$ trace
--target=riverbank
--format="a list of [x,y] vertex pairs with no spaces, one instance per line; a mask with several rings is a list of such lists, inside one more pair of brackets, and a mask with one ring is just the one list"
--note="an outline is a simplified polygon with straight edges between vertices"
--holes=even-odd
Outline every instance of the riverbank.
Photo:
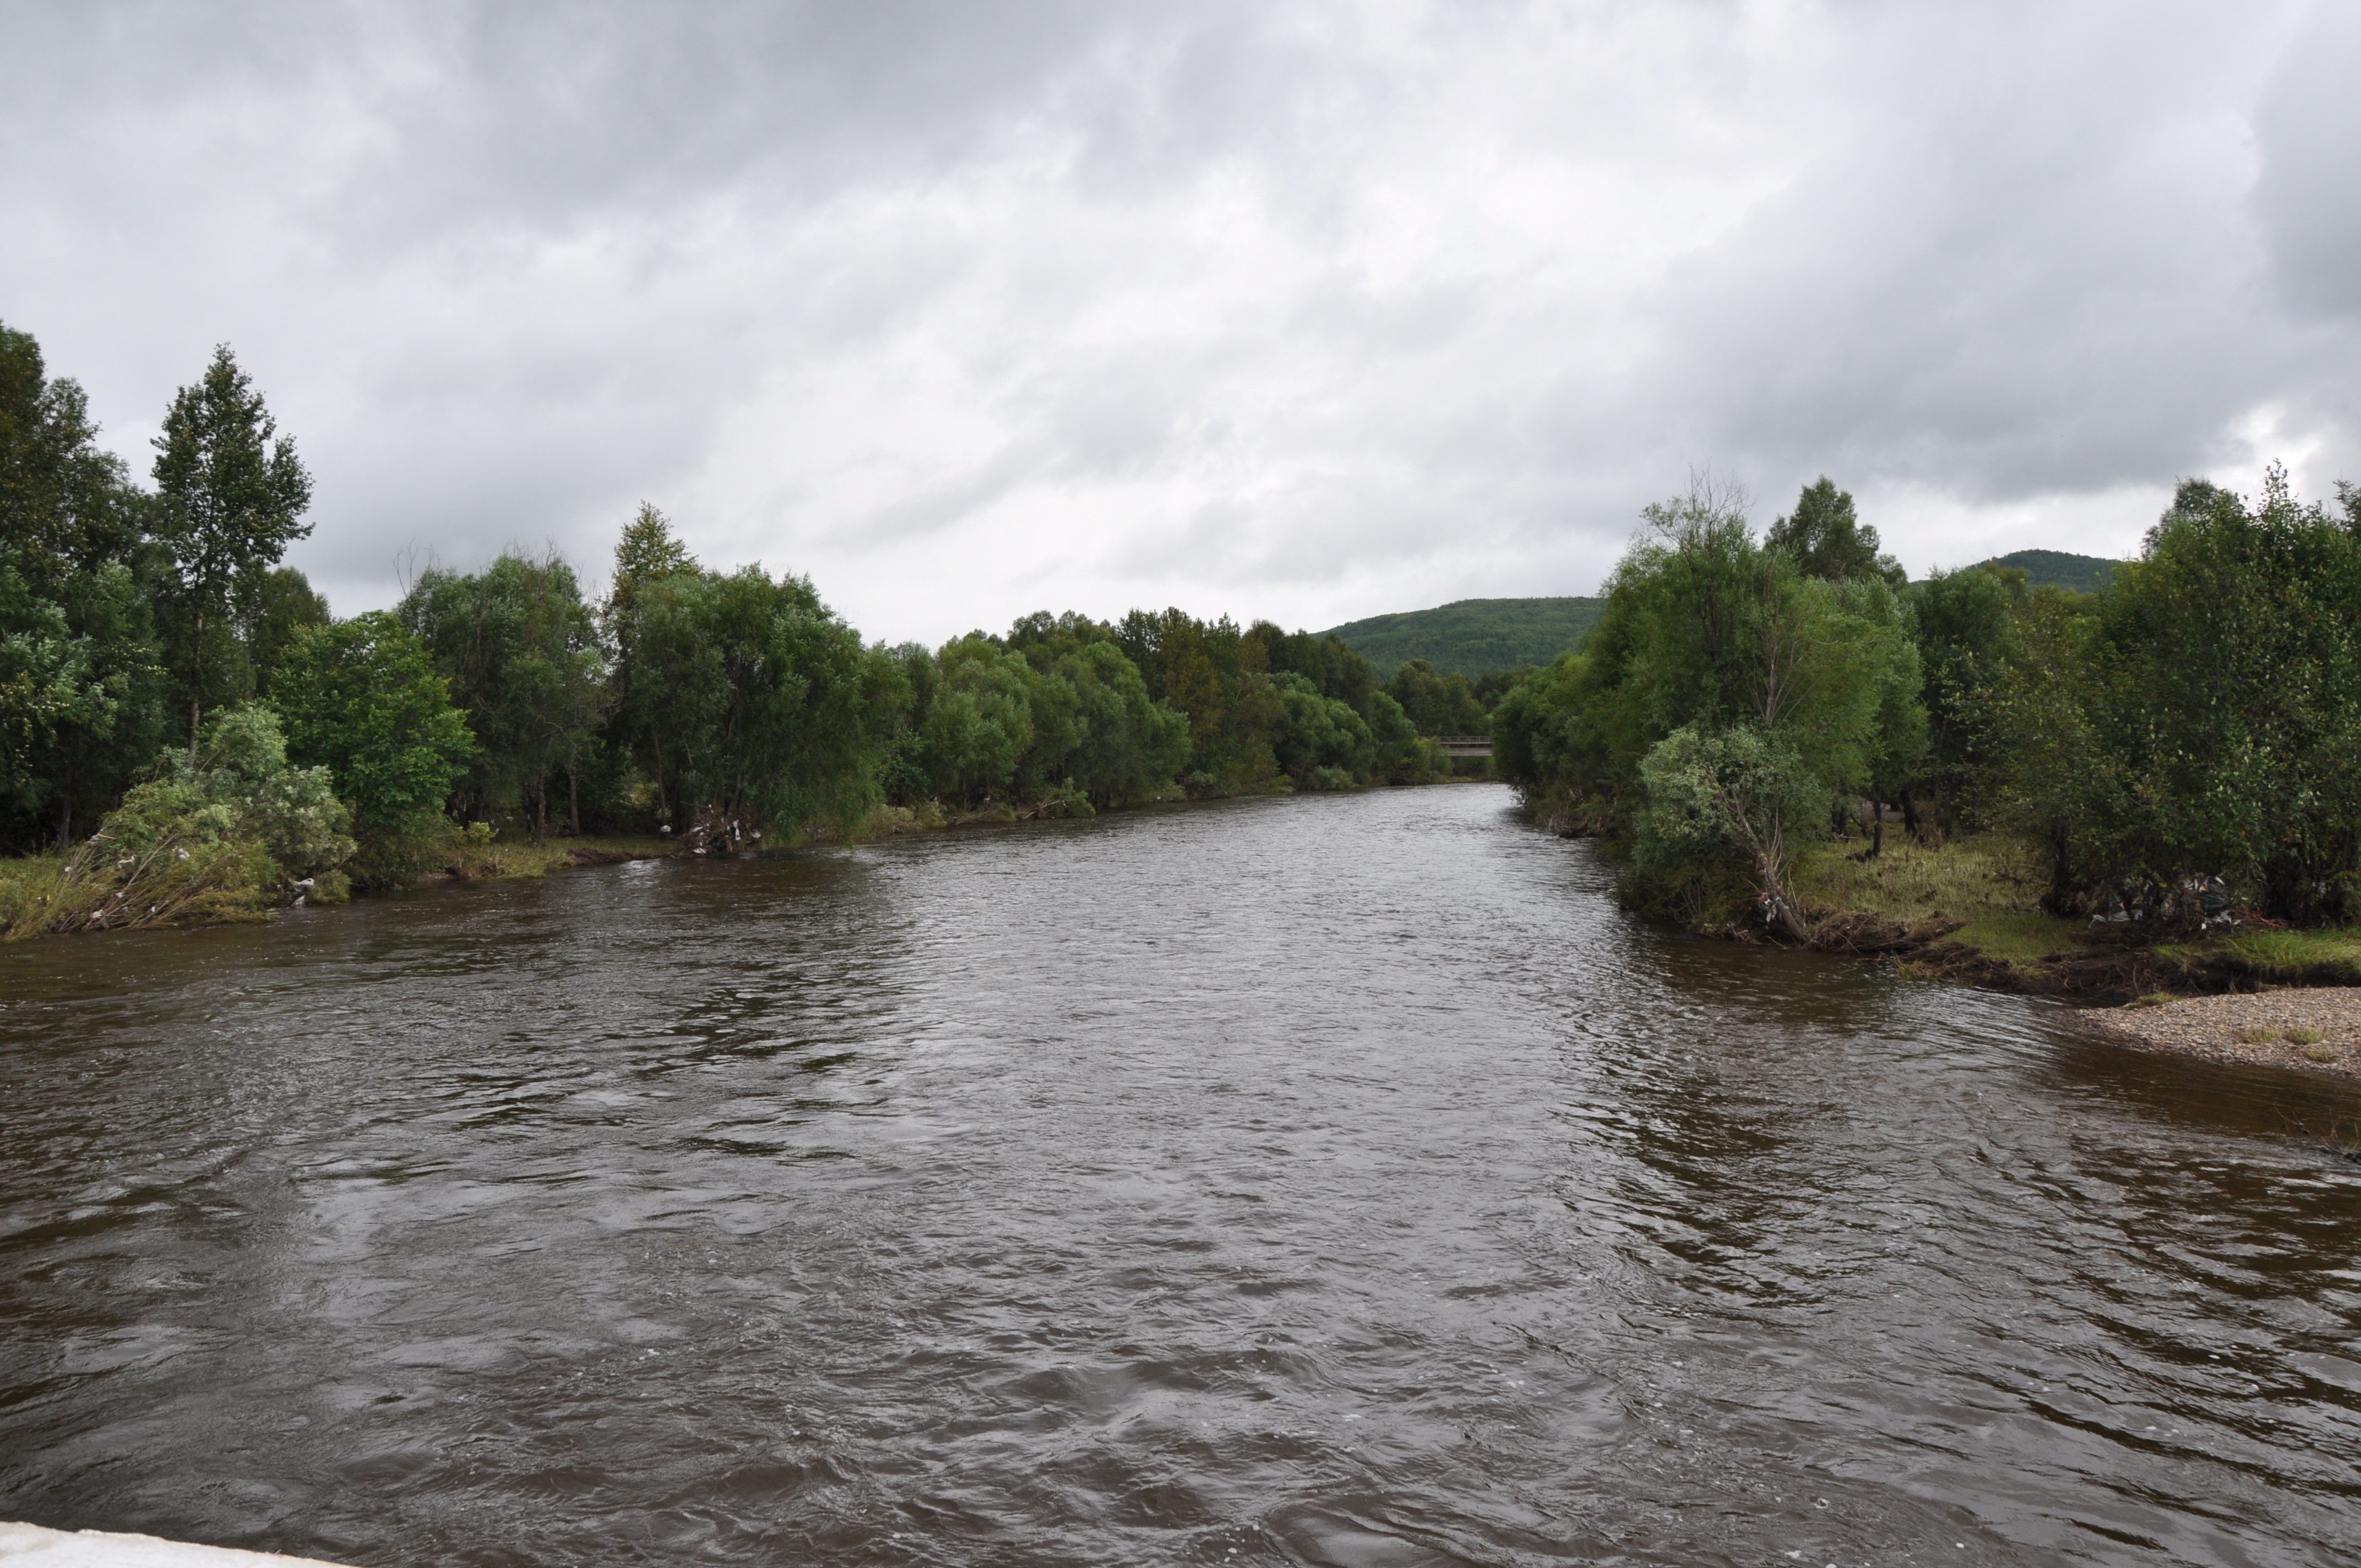
[[2141,1048],[2232,1061],[2361,1076],[2361,929],[2293,931],[2248,927],[2197,938],[2146,941],[2132,928],[2048,915],[2037,906],[2047,879],[2031,850],[1995,835],[1930,847],[1892,833],[1879,855],[1863,858],[1858,841],[1817,845],[1798,858],[1792,881],[1807,914],[1814,950],[1891,962],[1906,974],[2076,1001],[2095,1030]]
[[[292,903],[333,904],[412,885],[538,878],[559,870],[707,853],[696,835],[598,835],[549,838],[542,843],[479,836],[490,830],[478,825],[463,835],[456,831],[397,883],[356,890],[343,872],[324,873],[290,890],[266,869],[228,890],[177,887],[152,904],[145,883],[137,899],[126,902],[125,889],[77,883],[68,890],[68,858],[51,853],[0,860],[0,942],[82,931],[187,927],[268,920]],[[784,841],[739,845],[733,854],[776,853],[970,828],[1099,816],[1080,793],[1062,792],[1032,802],[985,801],[972,807],[947,807],[930,800],[916,807],[879,805],[849,833],[817,825]],[[1193,797],[1176,785],[1127,803],[1122,809],[1250,794],[1294,794],[1282,778],[1266,790]],[[1433,783],[1485,782],[1460,775]]]
[[[2361,929],[2287,930],[2253,924],[2197,938],[2148,938],[2138,925],[2106,925],[2050,915],[2038,906],[2048,878],[2034,848],[1995,834],[1927,845],[1898,830],[1888,833],[1878,854],[1861,838],[1817,843],[1795,856],[1788,884],[1806,917],[1807,949],[1890,965],[1907,976],[2067,1000],[2081,1006],[2094,1030],[2145,1049],[2361,1076]],[[1784,943],[1753,916],[1752,888],[1738,877],[1675,897],[1626,874],[1625,899],[1645,912],[1674,917],[1697,934],[1748,943]],[[1570,822],[1543,822],[1563,835]]]
[[2361,986],[2342,986],[2202,996],[2091,1012],[2089,1020],[2100,1032],[2134,1047],[2235,1064],[2272,1066],[2361,1077]]

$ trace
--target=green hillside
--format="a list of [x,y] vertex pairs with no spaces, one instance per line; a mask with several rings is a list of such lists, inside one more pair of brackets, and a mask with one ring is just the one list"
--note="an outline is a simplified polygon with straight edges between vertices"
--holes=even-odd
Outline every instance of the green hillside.
[[1598,622],[1604,600],[1585,598],[1465,599],[1435,609],[1376,616],[1334,628],[1332,633],[1367,657],[1384,677],[1410,659],[1425,659],[1442,673],[1459,673],[1471,680],[1488,673],[1528,664],[1544,665],[1575,644]]
[[2056,587],[2085,593],[2095,592],[2118,563],[2108,559],[2048,550],[2027,549],[1993,559],[1991,565],[2025,569],[2033,587]]

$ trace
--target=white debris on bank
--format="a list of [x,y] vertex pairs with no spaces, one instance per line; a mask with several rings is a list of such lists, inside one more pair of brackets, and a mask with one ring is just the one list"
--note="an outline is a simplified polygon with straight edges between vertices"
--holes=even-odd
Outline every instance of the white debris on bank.
[[87,1530],[72,1533],[24,1523],[0,1522],[0,1563],[9,1568],[336,1568],[315,1560],[166,1541],[150,1536]]

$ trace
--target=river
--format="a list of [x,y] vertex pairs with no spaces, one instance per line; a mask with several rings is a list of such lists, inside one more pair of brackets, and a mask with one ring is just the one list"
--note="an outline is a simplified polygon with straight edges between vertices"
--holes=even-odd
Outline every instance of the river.
[[1162,809],[750,861],[647,862],[299,912],[267,927],[49,940],[0,952],[0,1517],[264,1548],[366,1564],[856,1563],[2323,1563],[2361,1561],[2361,1168],[2322,1146],[2361,1127],[2361,1096],[2339,1084],[2132,1054],[2083,1039],[2055,1003],[1923,984],[1842,960],[1673,938],[1618,911],[1593,850],[1523,826],[1500,788],[1474,785]]

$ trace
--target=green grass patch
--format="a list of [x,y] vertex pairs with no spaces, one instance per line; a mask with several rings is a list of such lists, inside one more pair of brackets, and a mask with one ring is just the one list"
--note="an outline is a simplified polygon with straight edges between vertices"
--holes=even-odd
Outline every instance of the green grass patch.
[[1938,916],[1976,926],[1996,922],[1991,939],[2021,945],[2031,938],[2034,927],[2015,923],[2020,916],[2041,919],[2037,902],[2045,886],[2037,858],[2020,842],[1996,835],[1977,836],[1932,846],[1919,844],[1892,823],[1881,855],[1859,859],[1868,844],[1859,838],[1817,844],[1799,856],[1794,873],[1795,891],[1806,906],[1828,905],[1847,913],[1867,913],[1913,927]]
[[2251,965],[2258,978],[2292,980],[2326,974],[2341,977],[2345,983],[2361,984],[2361,929],[2350,927],[2304,931],[2243,930],[2201,942],[2180,943],[2158,949],[2159,954],[2191,961],[2226,958]]
[[45,927],[66,867],[64,858],[54,855],[38,855],[0,861],[0,938],[36,934]]
[[1973,921],[1954,934],[1951,938],[1990,958],[2022,966],[2037,965],[2044,959],[2072,951],[2085,923],[2038,913],[2021,913],[1994,916]]
[[452,849],[447,870],[472,880],[536,879],[553,871],[604,858],[647,858],[684,853],[680,841],[671,837],[550,837],[539,847],[522,838],[512,842],[495,839],[488,841],[470,836]]

